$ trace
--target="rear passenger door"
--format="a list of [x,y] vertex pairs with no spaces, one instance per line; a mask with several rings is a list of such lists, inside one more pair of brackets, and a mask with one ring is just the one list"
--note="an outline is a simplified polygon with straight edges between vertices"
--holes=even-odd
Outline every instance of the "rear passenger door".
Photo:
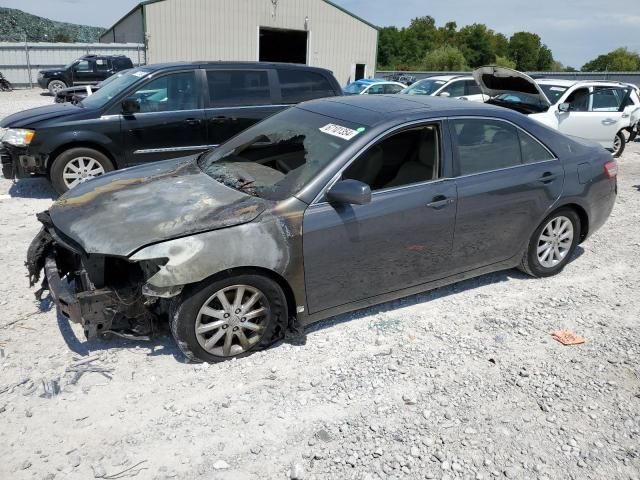
[[458,199],[453,249],[453,264],[456,274],[509,259],[521,253],[533,230],[560,196],[563,188],[564,171],[560,162],[544,145],[524,131],[508,122],[496,119],[466,117],[450,119],[449,126],[454,152],[454,176],[456,180]]
[[277,105],[273,103],[274,95],[275,71],[267,69],[211,69],[206,71],[206,97],[207,107],[205,112],[206,122],[207,140],[209,145],[219,145],[238,133],[265,118],[282,109],[283,105]]

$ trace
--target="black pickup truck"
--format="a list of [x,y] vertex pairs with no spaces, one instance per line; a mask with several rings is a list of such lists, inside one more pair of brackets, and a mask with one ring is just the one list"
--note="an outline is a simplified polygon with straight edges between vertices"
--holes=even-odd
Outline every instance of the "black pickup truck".
[[134,67],[132,61],[125,56],[86,55],[78,59],[61,68],[40,71],[38,75],[38,85],[44,89],[48,89],[54,96],[59,90],[73,86],[94,85],[108,78],[117,72]]

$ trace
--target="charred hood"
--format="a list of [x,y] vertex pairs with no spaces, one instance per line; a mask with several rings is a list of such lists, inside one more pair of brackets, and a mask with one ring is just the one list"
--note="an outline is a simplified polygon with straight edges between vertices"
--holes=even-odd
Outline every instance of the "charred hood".
[[248,195],[219,183],[201,171],[193,156],[181,159],[165,161],[118,171],[79,185],[59,199],[50,209],[50,218],[57,233],[79,246],[86,254],[101,254],[119,256],[128,256],[145,246],[175,238],[232,226],[252,221],[264,211],[268,201]]

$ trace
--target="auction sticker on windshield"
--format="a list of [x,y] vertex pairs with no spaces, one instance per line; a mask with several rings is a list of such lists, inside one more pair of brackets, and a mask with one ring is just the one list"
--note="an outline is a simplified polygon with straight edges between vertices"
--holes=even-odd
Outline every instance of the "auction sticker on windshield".
[[334,124],[328,124],[318,130],[323,131],[321,132],[346,140],[350,140],[356,136],[360,132],[349,128]]

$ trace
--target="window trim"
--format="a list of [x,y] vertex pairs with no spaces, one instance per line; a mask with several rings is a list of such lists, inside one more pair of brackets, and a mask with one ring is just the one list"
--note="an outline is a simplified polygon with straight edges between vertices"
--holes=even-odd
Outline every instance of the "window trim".
[[[497,121],[506,123],[516,128],[519,134],[520,131],[526,134],[540,145],[549,153],[552,158],[535,162],[525,163],[517,165],[467,174],[463,175],[455,175],[459,161],[457,145],[453,138],[452,128],[449,129],[451,138],[453,169],[451,178],[456,179],[469,177],[507,170],[550,162],[559,161],[559,158],[542,142],[538,138],[510,120],[496,117],[478,116],[468,116],[463,116],[447,117],[449,122],[462,119],[476,119]],[[518,140],[521,152],[520,140]]]
[[313,199],[309,206],[330,204],[326,200],[322,200],[328,190],[340,180],[344,171],[348,168],[373,146],[381,141],[398,133],[401,131],[415,129],[421,125],[438,124],[439,153],[438,164],[439,175],[438,178],[409,184],[372,191],[372,196],[378,194],[437,182],[452,179],[442,175],[443,170],[444,144],[444,133],[446,117],[436,117],[438,118],[428,119],[416,120],[396,126],[392,129],[378,135],[364,146],[348,161],[341,167]]

